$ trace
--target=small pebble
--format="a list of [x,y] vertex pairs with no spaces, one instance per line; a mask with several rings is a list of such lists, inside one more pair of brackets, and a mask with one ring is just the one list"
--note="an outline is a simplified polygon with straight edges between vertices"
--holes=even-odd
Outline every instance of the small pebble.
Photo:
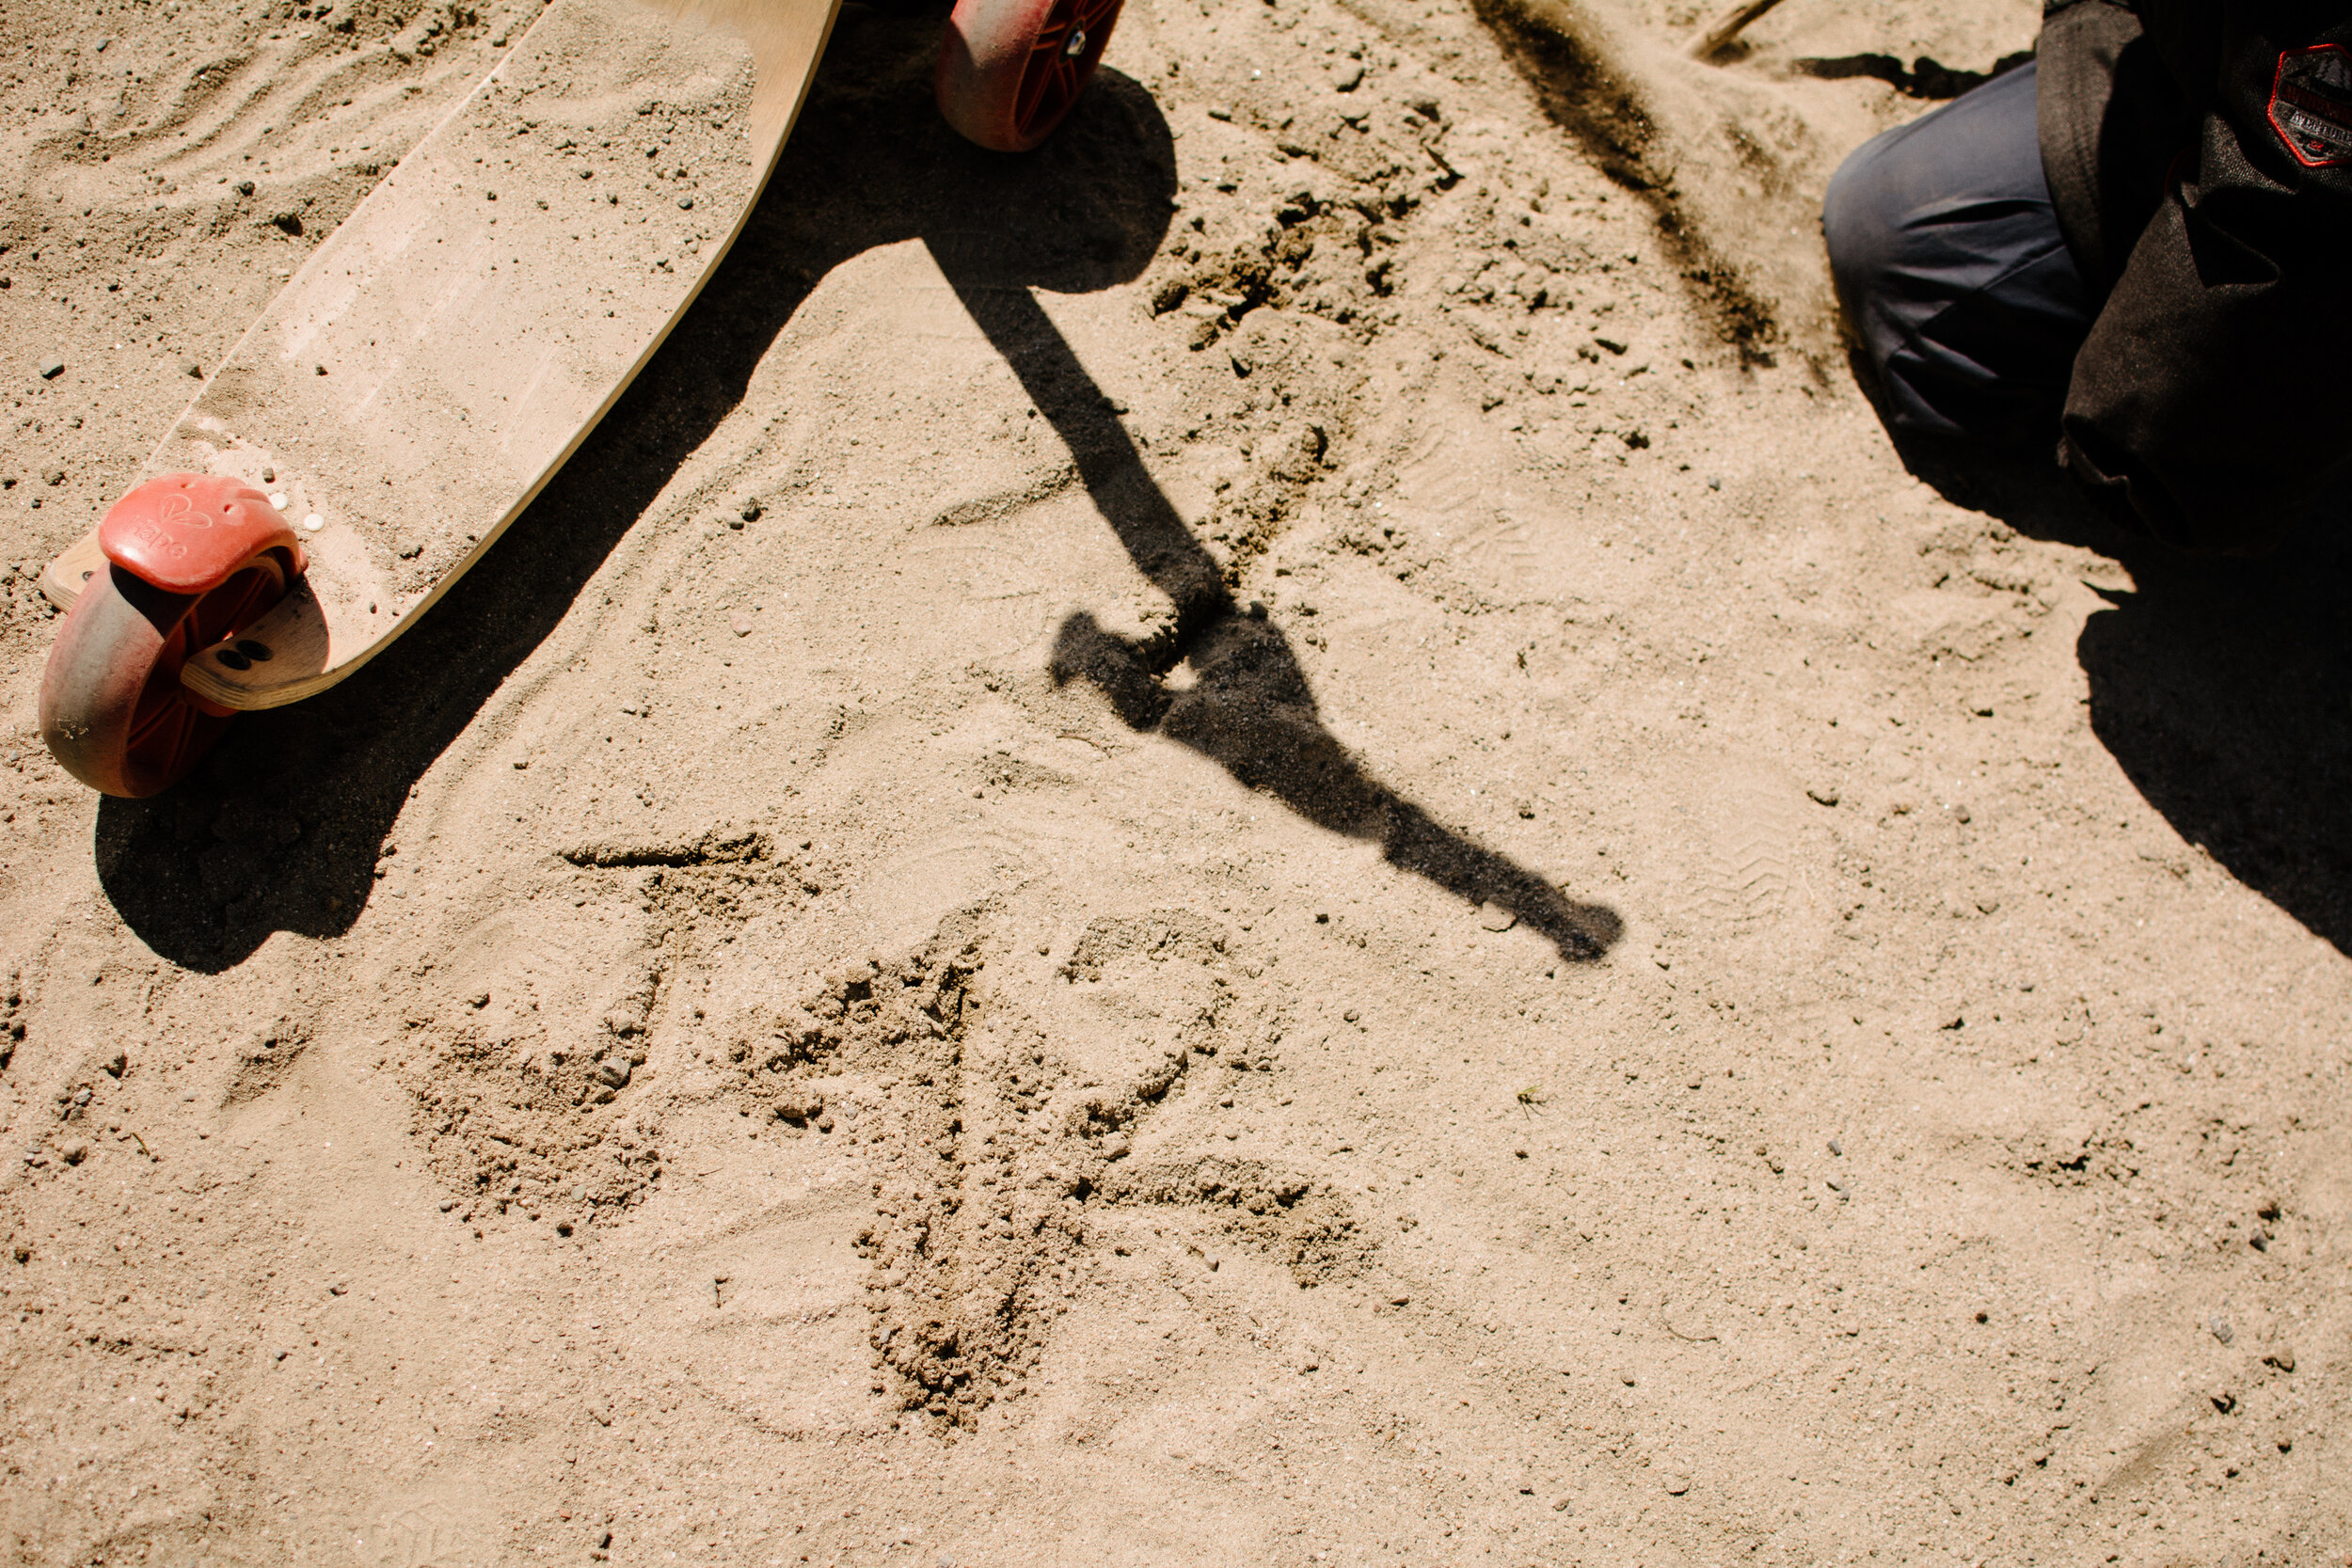
[[1827,1148],[1833,1155],[1842,1157],[1843,1151],[1841,1141],[1836,1138],[1828,1140]]
[[678,198],[677,206],[682,210],[691,210],[693,205],[693,199],[691,196]]
[[1630,1387],[1636,1386],[1636,1374],[1632,1371],[1628,1370],[1619,1371],[1618,1376],[1623,1386]]
[[38,368],[39,375],[44,379],[54,379],[61,374],[65,367],[64,362],[58,358],[52,357],[41,361]]
[[2224,1345],[2230,1344],[2234,1338],[2234,1328],[2226,1317],[2216,1316],[2208,1321],[2206,1325],[2215,1338]]
[[2265,1357],[2266,1364],[2281,1371],[2292,1373],[2296,1367],[2296,1356],[2291,1347],[2281,1345]]
[[1516,925],[1518,917],[1511,911],[1489,900],[1482,906],[1479,912],[1479,922],[1483,929],[1492,932],[1506,931]]
[[240,181],[234,187],[238,195],[246,197],[253,196],[256,188],[253,181]]
[[202,372],[199,363],[192,359],[181,361],[181,369],[183,373],[192,378],[201,378]]
[[89,1151],[88,1145],[79,1141],[67,1145],[62,1151],[63,1159],[70,1165],[79,1165],[87,1158]]
[[276,477],[274,467],[265,467],[262,471],[261,478],[263,483],[274,483]]
[[739,516],[745,522],[756,521],[762,514],[762,506],[755,500],[747,500],[740,509]]
[[624,1087],[629,1081],[632,1069],[626,1056],[608,1056],[596,1069],[596,1077],[606,1085],[615,1088]]
[[1692,1480],[1688,1475],[1678,1472],[1668,1472],[1662,1479],[1662,1484],[1665,1491],[1671,1496],[1680,1497],[1688,1493],[1692,1485]]

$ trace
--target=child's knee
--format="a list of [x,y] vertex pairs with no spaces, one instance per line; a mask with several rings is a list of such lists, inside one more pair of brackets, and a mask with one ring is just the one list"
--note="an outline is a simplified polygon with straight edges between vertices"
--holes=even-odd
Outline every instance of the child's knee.
[[1823,238],[1836,292],[1850,311],[1871,294],[1889,260],[1891,241],[1899,220],[1878,172],[1878,146],[1875,142],[1854,150],[1836,171],[1825,195],[1821,217]]

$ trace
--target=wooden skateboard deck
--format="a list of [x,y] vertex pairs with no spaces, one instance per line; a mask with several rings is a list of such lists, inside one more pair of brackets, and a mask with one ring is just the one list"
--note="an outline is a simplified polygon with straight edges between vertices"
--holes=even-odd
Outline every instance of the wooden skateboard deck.
[[[298,701],[341,681],[400,634],[484,554],[564,462],[665,340],[737,236],[776,163],[833,25],[839,0],[555,0],[506,56],[389,174],[315,252],[240,341],[153,453],[147,470],[221,474],[254,485],[298,528],[310,562],[305,578],[237,641],[190,657],[180,678],[188,690],[230,709],[262,709]],[[105,562],[94,530],[43,572],[42,591],[63,610]]]

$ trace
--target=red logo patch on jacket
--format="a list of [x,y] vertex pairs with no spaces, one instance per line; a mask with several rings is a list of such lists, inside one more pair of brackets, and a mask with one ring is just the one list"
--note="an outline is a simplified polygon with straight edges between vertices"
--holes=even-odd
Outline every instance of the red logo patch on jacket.
[[2327,167],[2352,162],[2352,57],[2341,44],[2324,44],[2281,52],[2268,105],[2268,119],[2286,148],[2306,167]]

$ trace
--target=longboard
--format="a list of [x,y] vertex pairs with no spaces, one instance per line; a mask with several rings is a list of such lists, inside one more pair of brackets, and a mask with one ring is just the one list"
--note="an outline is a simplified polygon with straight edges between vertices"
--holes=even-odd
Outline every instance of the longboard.
[[[201,649],[182,667],[182,686],[225,709],[263,709],[299,701],[342,680],[399,636],[490,547],[598,422],[683,316],[747,220],[799,114],[840,0],[554,0],[494,70],[414,148],[311,256],[233,348],[152,454],[147,471],[215,474],[254,486],[296,528],[310,564],[290,593],[235,641]],[[61,610],[108,563],[94,531],[47,566],[40,587]]]

